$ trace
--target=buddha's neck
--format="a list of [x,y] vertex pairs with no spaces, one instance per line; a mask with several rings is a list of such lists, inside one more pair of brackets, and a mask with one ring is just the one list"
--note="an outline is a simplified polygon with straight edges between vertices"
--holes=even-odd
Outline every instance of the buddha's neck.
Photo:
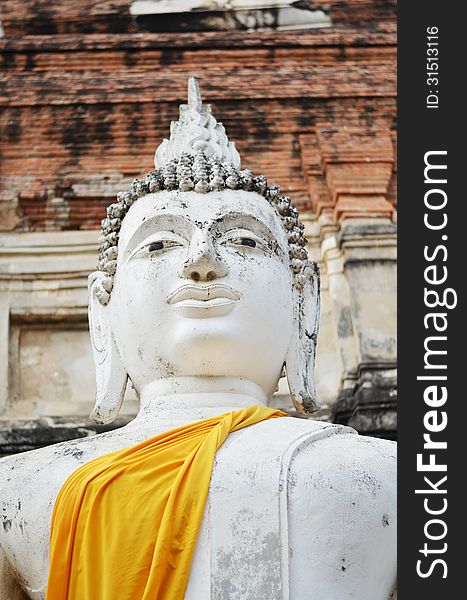
[[143,387],[140,391],[140,410],[133,424],[145,424],[153,426],[159,431],[181,426],[194,421],[212,417],[224,413],[255,405],[267,405],[267,396],[260,386],[253,382],[242,378],[220,377],[173,377],[155,381]]

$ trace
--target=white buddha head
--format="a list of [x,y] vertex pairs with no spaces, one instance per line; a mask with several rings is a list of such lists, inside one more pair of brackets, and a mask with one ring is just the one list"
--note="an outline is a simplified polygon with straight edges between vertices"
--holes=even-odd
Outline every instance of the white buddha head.
[[268,186],[265,176],[253,177],[250,171],[240,169],[240,158],[233,144],[228,141],[223,127],[211,114],[209,105],[202,105],[196,79],[189,80],[189,102],[180,109],[180,121],[171,125],[171,140],[165,140],[156,153],[156,168],[144,181],[134,180],[130,191],[118,194],[116,203],[109,206],[100,241],[99,269],[89,277],[89,310],[92,345],[96,365],[97,397],[92,417],[99,422],[112,422],[120,409],[128,377],[138,393],[156,380],[183,377],[230,377],[252,381],[270,398],[285,367],[293,403],[300,412],[311,412],[315,406],[313,374],[319,314],[319,276],[316,265],[308,260],[302,226],[298,220],[298,212],[275,184]]

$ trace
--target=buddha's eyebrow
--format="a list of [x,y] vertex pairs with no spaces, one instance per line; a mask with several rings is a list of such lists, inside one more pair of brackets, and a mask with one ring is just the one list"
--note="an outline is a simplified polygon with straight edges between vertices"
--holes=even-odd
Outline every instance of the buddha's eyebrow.
[[241,212],[229,212],[217,217],[211,228],[220,231],[225,231],[231,228],[245,228],[263,235],[274,240],[277,237],[272,230],[269,225],[255,215]]
[[194,225],[187,217],[167,211],[168,212],[160,212],[148,218],[144,218],[135,230],[131,235],[126,245],[122,248],[123,252],[122,256],[125,258],[142,242],[149,236],[160,231],[175,231],[189,238],[193,229]]

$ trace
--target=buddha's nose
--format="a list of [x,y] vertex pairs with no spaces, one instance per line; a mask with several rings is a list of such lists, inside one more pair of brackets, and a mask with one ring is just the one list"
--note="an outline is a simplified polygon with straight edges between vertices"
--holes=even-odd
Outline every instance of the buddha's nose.
[[226,267],[217,255],[212,243],[207,236],[203,236],[191,241],[188,252],[188,256],[183,266],[183,276],[194,281],[211,281],[225,276],[228,272]]

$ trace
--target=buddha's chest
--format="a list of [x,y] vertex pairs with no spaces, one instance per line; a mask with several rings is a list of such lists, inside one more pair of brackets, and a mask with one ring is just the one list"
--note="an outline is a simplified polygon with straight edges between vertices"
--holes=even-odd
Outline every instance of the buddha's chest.
[[191,568],[189,583],[185,600],[243,600],[251,598],[257,600],[282,600],[283,577],[287,578],[287,561],[284,562],[283,551],[286,547],[285,524],[280,499],[280,469],[272,470],[270,465],[263,464],[262,472],[254,472],[254,464],[249,469],[237,464],[236,471],[225,477],[218,471],[224,471],[224,467],[215,469]]
[[309,427],[288,428],[285,423],[282,438],[271,440],[272,425],[257,428],[254,438],[246,432],[232,435],[218,452],[211,480],[210,490],[192,564],[190,578],[185,600],[289,600],[291,565],[294,559],[289,545],[291,489],[295,483],[291,467],[293,456],[305,438],[309,443],[315,435],[321,435],[323,430],[310,431]]
[[[255,428],[254,436],[247,430],[231,434],[216,455],[207,502],[193,557],[185,600],[288,600],[290,562],[293,558],[290,553],[288,511],[290,500],[290,487],[294,485],[293,474],[289,471],[293,456],[303,439],[309,440],[324,433],[319,426],[315,431],[309,424],[294,420],[283,420],[280,439],[276,435],[277,424],[267,422]],[[43,600],[42,592],[48,569],[48,544],[40,529],[33,537],[41,541],[43,568],[31,565],[30,589],[38,590],[30,596],[37,600]]]

